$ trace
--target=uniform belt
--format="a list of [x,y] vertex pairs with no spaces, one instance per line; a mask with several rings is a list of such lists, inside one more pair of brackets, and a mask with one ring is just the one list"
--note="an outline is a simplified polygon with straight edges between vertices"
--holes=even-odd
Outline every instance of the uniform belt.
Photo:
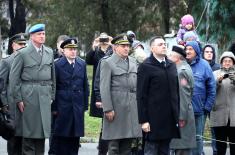
[[114,91],[122,91],[127,92],[136,93],[136,88],[130,89],[132,88],[127,89],[129,88],[116,87],[112,87],[111,90]]
[[22,80],[22,83],[27,84],[36,84],[44,86],[45,85],[52,85],[52,81],[50,80],[37,80],[39,81],[35,80]]

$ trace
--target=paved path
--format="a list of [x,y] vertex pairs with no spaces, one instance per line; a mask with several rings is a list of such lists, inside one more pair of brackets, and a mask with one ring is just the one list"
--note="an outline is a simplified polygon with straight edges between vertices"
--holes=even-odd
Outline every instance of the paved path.
[[[97,148],[96,150],[97,144],[98,143],[81,143],[82,146],[79,151],[79,155],[97,155],[98,153]],[[0,155],[7,155],[7,149],[6,151],[7,146],[6,141],[4,139],[0,138]],[[46,140],[45,151],[46,149],[45,154],[46,155],[47,155],[48,150],[49,146],[48,144],[48,140]]]
[[[82,146],[80,150],[79,151],[79,155],[97,155],[98,153],[96,147],[97,147],[97,143],[81,143]],[[7,155],[6,146],[6,141],[1,138],[0,139],[0,155]],[[212,151],[210,147],[208,146],[204,146],[205,154],[206,155],[212,155]],[[47,155],[48,149],[48,140],[46,140],[46,151],[45,155]],[[226,155],[230,155],[228,152]]]

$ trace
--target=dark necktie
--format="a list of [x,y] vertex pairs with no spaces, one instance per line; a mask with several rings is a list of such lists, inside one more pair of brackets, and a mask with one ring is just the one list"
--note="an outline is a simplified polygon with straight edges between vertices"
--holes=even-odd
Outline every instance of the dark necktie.
[[163,67],[166,67],[166,63],[167,62],[163,61],[161,63]]
[[74,63],[72,61],[71,66],[73,69],[74,67]]

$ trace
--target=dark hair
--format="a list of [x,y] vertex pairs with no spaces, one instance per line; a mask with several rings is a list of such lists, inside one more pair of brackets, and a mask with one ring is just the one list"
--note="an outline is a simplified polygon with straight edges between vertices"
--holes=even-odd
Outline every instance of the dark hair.
[[57,43],[61,41],[65,41],[65,40],[69,39],[69,36],[67,35],[60,35],[57,39]]
[[153,42],[157,39],[165,39],[161,36],[155,36],[151,38],[150,42],[150,46],[151,46]]
[[208,46],[209,47],[212,49],[213,54],[213,58],[214,60],[216,56],[215,49],[212,45],[208,44],[204,46],[202,50],[202,57],[204,60],[204,56],[205,50]]
[[204,46],[203,51],[204,53],[205,48],[210,47],[213,51],[214,53],[215,51],[215,49],[212,45],[208,44]]

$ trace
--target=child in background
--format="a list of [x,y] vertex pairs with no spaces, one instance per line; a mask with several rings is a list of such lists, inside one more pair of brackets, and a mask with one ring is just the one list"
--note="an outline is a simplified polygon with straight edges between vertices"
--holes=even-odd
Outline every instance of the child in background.
[[177,43],[181,45],[184,45],[185,44],[184,37],[185,33],[189,31],[190,31],[195,34],[195,38],[196,36],[195,40],[198,41],[199,41],[198,36],[196,33],[195,29],[194,20],[193,16],[192,16],[189,14],[185,15],[181,18],[181,25],[179,30],[177,34]]
[[196,33],[194,32],[196,31],[189,31],[185,32],[185,33],[183,37],[183,41],[186,43],[188,41],[198,41],[198,37]]

